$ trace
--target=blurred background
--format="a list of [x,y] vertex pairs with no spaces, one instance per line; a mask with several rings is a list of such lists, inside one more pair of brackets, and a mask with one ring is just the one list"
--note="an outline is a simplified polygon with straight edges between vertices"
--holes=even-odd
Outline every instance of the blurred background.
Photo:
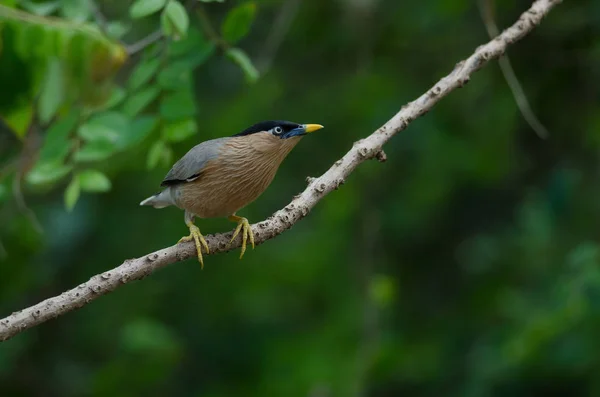
[[[4,396],[508,396],[600,396],[600,164],[600,1],[584,0],[560,4],[533,32],[507,50],[515,73],[508,81],[523,88],[516,100],[496,60],[387,144],[387,163],[366,162],[292,229],[238,259],[239,251],[206,257],[204,271],[195,260],[174,264],[141,281],[123,286],[83,308],[29,330],[0,345],[0,394]],[[326,125],[326,129],[304,139],[288,157],[267,193],[240,213],[252,222],[262,221],[306,187],[305,177],[321,175],[358,140],[384,123],[407,102],[422,94],[489,37],[482,13],[505,29],[532,4],[528,1],[274,0],[255,1],[73,0],[1,0],[0,27],[0,317],[60,293],[129,259],[172,245],[187,232],[181,210],[141,208],[137,203],[155,192],[173,162],[195,144],[211,138],[232,135],[260,120],[281,119]],[[234,226],[225,219],[197,221],[204,233],[228,232]],[[526,98],[532,107],[524,116],[516,103]]]

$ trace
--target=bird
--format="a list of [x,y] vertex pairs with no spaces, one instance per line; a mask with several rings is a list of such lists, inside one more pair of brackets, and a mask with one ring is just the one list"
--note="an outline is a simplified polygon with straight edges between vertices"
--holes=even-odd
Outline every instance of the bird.
[[229,245],[242,232],[241,260],[244,255],[248,239],[254,250],[254,236],[247,218],[238,216],[237,212],[258,198],[272,182],[283,160],[305,135],[324,128],[321,124],[303,124],[282,120],[272,120],[259,122],[234,135],[205,141],[193,147],[173,165],[160,184],[164,189],[158,193],[142,201],[139,205],[160,208],[174,206],[184,210],[184,220],[190,234],[181,238],[178,243],[194,241],[199,263],[204,267],[202,248],[209,254],[209,247],[199,228],[194,223],[195,218],[217,218],[224,217],[237,224]]

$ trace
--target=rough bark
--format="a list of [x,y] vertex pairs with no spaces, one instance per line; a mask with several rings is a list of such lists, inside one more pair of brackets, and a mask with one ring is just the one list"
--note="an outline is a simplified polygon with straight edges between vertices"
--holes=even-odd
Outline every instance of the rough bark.
[[[282,209],[276,212],[269,218],[252,226],[257,244],[261,244],[275,237],[291,227],[308,214],[313,207],[330,192],[339,188],[358,165],[370,159],[385,161],[385,154],[382,149],[383,145],[395,135],[406,128],[414,119],[426,113],[438,102],[452,91],[465,85],[469,80],[472,74],[493,59],[500,57],[509,45],[522,38],[536,27],[542,19],[560,0],[537,0],[514,24],[488,43],[477,48],[473,54],[465,60],[457,63],[453,71],[418,98],[406,105],[386,123],[366,138],[354,143],[351,149],[328,170],[318,178],[308,178],[308,187]],[[116,268],[94,276],[88,281],[55,297],[50,298],[30,307],[16,312],[5,318],[0,320],[0,340],[4,341],[27,329],[81,307],[127,283],[144,278],[160,268],[195,256],[195,246],[191,242],[172,246],[135,259],[129,259]],[[225,246],[232,235],[232,232],[205,236],[212,254],[228,251],[240,246],[239,239],[229,247]]]

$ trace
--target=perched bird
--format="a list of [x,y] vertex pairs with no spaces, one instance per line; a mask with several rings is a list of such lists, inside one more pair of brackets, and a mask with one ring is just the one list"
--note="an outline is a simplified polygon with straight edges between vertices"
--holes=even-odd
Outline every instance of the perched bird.
[[254,238],[248,219],[236,215],[237,211],[252,202],[262,194],[271,183],[282,161],[301,139],[305,135],[323,128],[320,124],[299,124],[287,121],[265,121],[254,125],[235,135],[206,141],[195,146],[176,162],[161,183],[165,190],[141,202],[142,206],[146,205],[161,208],[173,205],[185,211],[185,222],[190,231],[189,235],[180,239],[178,243],[194,240],[199,261],[203,267],[202,246],[208,254],[209,248],[198,227],[194,225],[194,217],[203,218],[226,217],[231,221],[238,223],[230,243],[242,232],[242,245],[240,259],[244,256],[248,238],[254,249]]

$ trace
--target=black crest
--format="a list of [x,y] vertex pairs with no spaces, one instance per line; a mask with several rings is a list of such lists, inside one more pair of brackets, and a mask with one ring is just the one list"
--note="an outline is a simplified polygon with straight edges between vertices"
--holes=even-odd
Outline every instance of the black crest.
[[270,121],[265,121],[255,124],[241,132],[232,136],[244,136],[260,132],[267,131],[277,126],[281,126],[285,133],[286,132],[298,127],[300,125],[289,121],[279,120],[274,120]]

